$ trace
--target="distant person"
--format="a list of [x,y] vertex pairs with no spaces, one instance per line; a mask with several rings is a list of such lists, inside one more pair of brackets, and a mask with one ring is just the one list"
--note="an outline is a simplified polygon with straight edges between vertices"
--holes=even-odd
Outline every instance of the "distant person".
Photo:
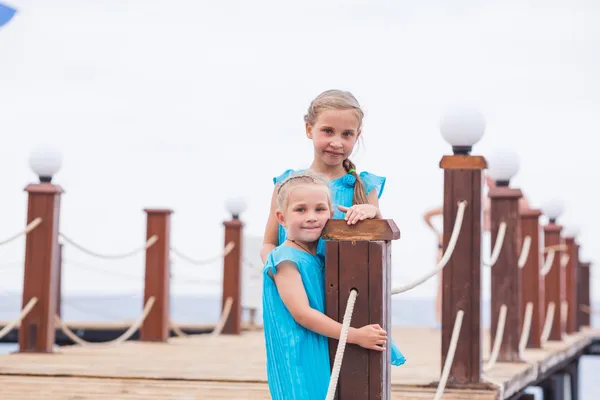
[[[443,240],[443,232],[439,232],[433,224],[432,220],[435,216],[439,216],[443,217],[443,207],[438,207],[425,212],[423,216],[425,222],[436,235],[437,239],[437,254],[436,261],[438,265],[444,253]],[[483,240],[482,244],[483,254],[488,256],[491,255],[490,245],[490,239],[489,239],[491,227],[490,212],[490,201],[489,197],[484,195],[482,200],[483,204]],[[436,293],[435,310],[436,322],[439,327],[441,324],[442,302],[442,281],[443,271],[438,272],[438,283]],[[529,210],[529,204],[527,199],[524,194],[519,201],[519,211]],[[496,182],[486,174],[485,181],[488,189],[496,187]]]
[[[276,201],[276,219],[287,229],[287,236],[284,242],[270,252],[263,270],[263,312],[268,384],[272,400],[302,400],[325,399],[330,378],[330,363],[328,338],[340,339],[342,324],[325,315],[324,258],[317,253],[317,246],[324,226],[333,213],[328,182],[316,174],[302,173],[288,178],[279,185]],[[347,341],[373,351],[384,351],[388,335],[378,324],[370,324],[359,328],[350,328]]]
[[[353,151],[355,145],[362,134],[362,123],[364,114],[356,98],[349,92],[337,90],[329,90],[320,94],[312,101],[304,118],[306,135],[313,142],[314,154],[312,162],[308,170],[323,176],[329,181],[333,204],[333,219],[345,219],[350,225],[366,219],[382,218],[378,201],[383,192],[386,179],[365,171],[358,173],[354,164],[349,158]],[[276,215],[276,205],[277,192],[282,182],[299,171],[289,169],[274,179],[275,186],[272,197],[270,214],[265,231],[263,247],[260,254],[264,263],[270,252],[286,240],[287,236],[286,230],[278,221]],[[405,358],[392,340],[391,345],[391,364],[398,366],[404,364]],[[324,257],[324,241],[320,240],[316,251]]]

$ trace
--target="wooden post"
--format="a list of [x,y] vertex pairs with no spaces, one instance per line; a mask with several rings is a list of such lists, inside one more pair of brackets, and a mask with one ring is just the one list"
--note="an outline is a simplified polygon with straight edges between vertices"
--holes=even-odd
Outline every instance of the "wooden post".
[[[322,235],[326,241],[326,268],[325,275],[326,297],[326,314],[332,319],[342,322],[351,290],[355,288],[358,292],[351,320],[351,326],[357,328],[370,324],[378,324],[391,336],[391,240],[399,239],[400,233],[395,223],[391,220],[365,220],[352,227],[343,220],[329,220]],[[384,353],[365,349],[356,345],[348,344],[345,350],[344,358],[339,377],[336,398],[346,400],[391,400],[391,354],[389,345]],[[330,338],[329,343],[330,361],[333,366],[338,341]]]
[[491,267],[491,344],[494,340],[500,312],[503,303],[507,308],[506,322],[497,361],[504,362],[520,362],[519,347],[522,318],[520,300],[520,286],[518,262],[522,241],[519,223],[519,200],[522,196],[522,192],[518,189],[514,189],[499,185],[489,190],[492,243],[496,243],[499,226],[502,222],[506,222],[506,230],[500,253],[496,263]]
[[32,298],[37,297],[37,303],[21,323],[19,331],[19,352],[27,352],[48,353],[52,352],[55,339],[55,333],[54,320],[56,312],[58,279],[58,233],[60,209],[60,198],[63,191],[61,187],[48,182],[36,184],[30,184],[24,189],[29,193],[27,222],[28,224],[37,218],[42,218],[41,224],[26,235],[26,241],[22,303],[23,308]]
[[590,315],[591,311],[590,307],[591,303],[590,284],[590,270],[591,262],[581,262],[578,269],[579,275],[578,283],[579,303],[579,313],[580,319],[579,323],[580,327],[591,327],[591,319]]
[[442,309],[442,352],[441,363],[443,368],[449,347],[453,328],[458,310],[465,310],[461,331],[448,380],[448,384],[470,384],[479,382],[481,373],[481,329],[480,325],[481,315],[481,260],[482,186],[483,182],[482,171],[487,166],[485,158],[478,156],[452,155],[443,157],[439,166],[444,169],[444,192],[443,215],[444,235],[443,240],[445,252],[449,242],[456,218],[459,201],[467,201],[462,227],[452,256],[443,270]]
[[565,282],[565,292],[566,296],[565,298],[568,306],[566,326],[565,329],[566,333],[571,334],[577,332],[577,325],[576,321],[577,317],[577,270],[578,258],[577,249],[575,245],[575,238],[568,235],[565,239],[565,243],[567,248],[566,253],[569,257],[569,261],[564,271],[566,277]]
[[234,242],[234,247],[224,258],[223,280],[222,301],[222,309],[224,309],[227,300],[230,296],[232,300],[231,311],[222,331],[222,334],[232,334],[239,335],[241,332],[241,319],[242,309],[241,305],[242,263],[242,236],[243,224],[240,219],[235,217],[232,220],[224,222],[225,230],[225,247],[231,242]]
[[[548,340],[555,341],[561,341],[564,330],[562,318],[562,303],[564,287],[563,274],[563,269],[560,265],[561,261],[562,251],[559,251],[558,246],[561,245],[561,233],[562,227],[553,222],[549,222],[544,228],[545,248],[556,248],[555,254],[551,269],[545,277],[544,282],[545,288],[544,292],[545,306],[546,311],[549,303],[553,302],[555,306],[554,311],[554,316]],[[544,257],[548,257],[547,253]]]
[[543,278],[540,274],[541,259],[540,236],[540,231],[539,218],[542,214],[540,210],[526,210],[521,213],[521,237],[524,238],[530,235],[531,241],[529,252],[526,263],[520,272],[521,286],[521,315],[524,316],[526,304],[530,301],[533,305],[533,311],[530,332],[526,348],[541,348],[541,337],[544,321],[544,289]]
[[145,288],[144,293],[144,306],[150,297],[154,296],[155,300],[153,307],[144,321],[140,330],[140,341],[163,342],[168,340],[170,331],[169,325],[170,321],[170,225],[171,209],[145,209],[147,216],[147,224],[146,241],[156,234],[157,241],[146,250]]
[[56,314],[60,317],[62,317],[62,274],[63,270],[62,266],[63,252],[63,244],[58,242],[58,251],[57,255],[58,259],[57,264],[57,295],[56,310]]

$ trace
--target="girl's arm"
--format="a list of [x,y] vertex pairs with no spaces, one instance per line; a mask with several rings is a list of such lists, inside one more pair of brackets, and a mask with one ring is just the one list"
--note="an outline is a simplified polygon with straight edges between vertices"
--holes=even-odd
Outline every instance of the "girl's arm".
[[435,227],[431,221],[431,218],[437,215],[442,215],[443,213],[443,208],[439,207],[434,209],[433,209],[426,212],[423,216],[425,223],[439,236],[441,236],[441,233],[437,231],[436,227]]
[[374,218],[377,219],[381,219],[383,218],[382,214],[380,210],[378,199],[378,195],[376,190],[371,190],[371,191],[367,197],[368,203],[376,207],[376,213]]
[[[290,261],[284,261],[277,265],[277,271],[274,275],[274,280],[283,302],[292,315],[296,322],[305,328],[327,337],[339,339],[341,335],[342,324],[330,318],[324,314],[312,308],[309,303],[304,287],[301,276],[295,264]],[[359,329],[350,327],[348,334],[348,342],[370,349],[382,351],[386,348],[379,346],[386,343],[387,334],[377,325],[368,325]]]
[[367,219],[379,219],[383,218],[379,206],[378,198],[376,190],[372,190],[367,197],[368,204],[356,204],[350,207],[338,206],[338,209],[346,214],[344,218],[348,223],[350,225],[356,224],[360,221]]
[[269,254],[274,248],[278,246],[278,223],[275,214],[276,209],[277,189],[277,185],[273,191],[271,202],[270,211],[265,230],[263,242],[263,245],[261,249],[260,254],[263,264],[265,263],[267,258]]

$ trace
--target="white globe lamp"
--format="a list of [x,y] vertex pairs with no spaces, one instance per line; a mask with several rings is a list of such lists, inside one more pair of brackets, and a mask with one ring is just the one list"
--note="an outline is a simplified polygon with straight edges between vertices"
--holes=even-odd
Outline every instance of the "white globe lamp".
[[244,212],[247,208],[247,204],[245,200],[241,197],[236,197],[226,200],[226,206],[227,210],[231,213],[233,219],[239,219],[240,214]]
[[451,145],[455,155],[466,155],[470,154],[473,145],[477,143],[482,137],[484,133],[486,125],[484,117],[479,111],[469,108],[457,108],[447,113],[441,117],[440,124],[440,132],[445,141]]
[[550,223],[555,223],[556,221],[564,211],[564,206],[562,202],[556,199],[554,199],[547,202],[542,206],[542,210],[545,215],[549,218]]
[[487,173],[496,183],[497,186],[508,186],[512,178],[518,173],[520,166],[520,158],[516,152],[509,150],[499,150],[496,151],[486,158],[488,166]]
[[578,236],[580,232],[580,228],[576,225],[570,224],[568,225],[567,225],[563,231],[564,238],[565,237],[570,237],[574,238]]
[[40,148],[33,151],[32,152],[29,157],[29,165],[32,170],[39,178],[41,182],[47,183],[51,182],[53,177],[60,169],[62,165],[62,156],[56,149],[48,148]]

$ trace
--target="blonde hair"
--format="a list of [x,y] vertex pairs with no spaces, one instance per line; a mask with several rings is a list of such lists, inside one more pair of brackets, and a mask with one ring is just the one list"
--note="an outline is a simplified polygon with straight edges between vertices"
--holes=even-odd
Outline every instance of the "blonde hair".
[[[313,99],[304,118],[305,123],[312,127],[316,122],[321,112],[324,110],[334,109],[339,110],[351,110],[355,111],[358,121],[358,130],[361,131],[364,114],[357,100],[350,92],[346,91],[331,89],[320,94],[314,99]],[[356,181],[354,188],[353,200],[353,204],[363,204],[368,203],[367,195],[365,186],[360,177],[357,173],[355,164],[348,158],[343,161],[343,166],[347,173],[351,174],[355,177]]]
[[310,171],[305,171],[307,172],[298,173],[291,175],[282,182],[279,187],[277,193],[277,206],[280,211],[283,211],[287,206],[289,195],[294,188],[303,185],[314,185],[323,186],[326,190],[329,207],[332,207],[331,193],[329,187],[329,182],[322,176]]

